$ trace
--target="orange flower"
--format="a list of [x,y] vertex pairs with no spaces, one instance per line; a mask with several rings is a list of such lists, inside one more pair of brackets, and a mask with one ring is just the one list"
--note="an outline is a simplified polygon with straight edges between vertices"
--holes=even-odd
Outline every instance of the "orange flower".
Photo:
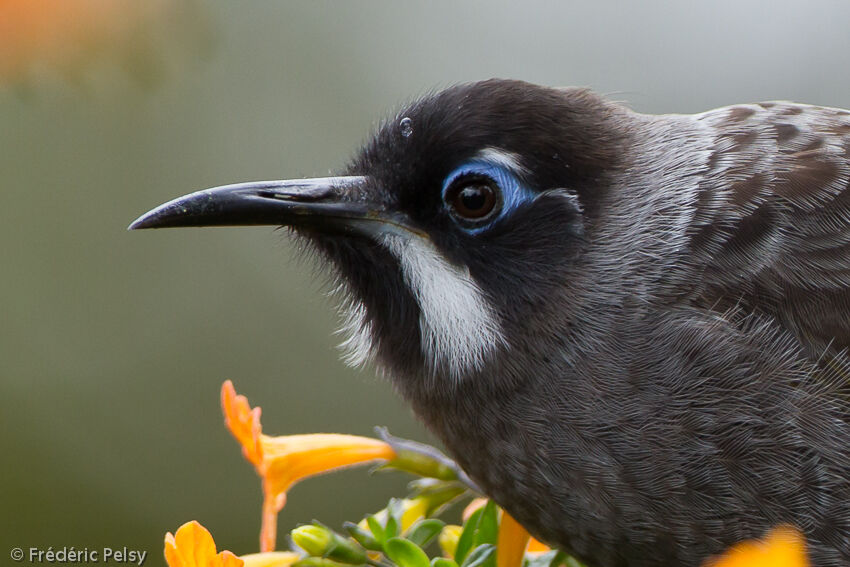
[[721,557],[707,561],[703,567],[810,567],[806,554],[804,537],[797,530],[789,526],[780,526],[771,531],[764,539],[757,541],[747,541],[736,545]]
[[503,511],[499,527],[497,553],[497,567],[520,567],[523,563],[525,552],[531,537],[528,531],[523,527],[511,516],[507,512]]
[[260,546],[261,552],[269,552],[275,548],[277,515],[286,503],[286,492],[296,483],[305,478],[348,467],[378,460],[389,460],[395,457],[395,451],[386,443],[379,440],[357,436],[337,434],[314,434],[271,437],[263,434],[260,422],[261,411],[259,407],[252,409],[245,397],[236,394],[232,382],[226,381],[222,387],[221,396],[226,425],[242,446],[243,454],[248,461],[252,463],[263,481],[264,497]]
[[288,567],[300,558],[298,554],[289,552],[275,552],[254,554],[238,557],[229,551],[223,551],[217,554],[215,543],[209,531],[196,521],[184,523],[175,534],[167,533],[165,537],[165,545],[164,552],[166,561],[169,567]]
[[528,531],[503,509],[499,527],[497,553],[497,567],[518,567],[522,565],[526,553],[542,553],[551,550],[548,546],[531,537]]

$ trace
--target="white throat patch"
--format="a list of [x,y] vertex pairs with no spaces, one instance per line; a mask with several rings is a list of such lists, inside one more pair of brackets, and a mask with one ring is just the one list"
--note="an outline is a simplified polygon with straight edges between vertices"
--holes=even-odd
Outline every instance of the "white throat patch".
[[455,379],[460,379],[465,372],[481,368],[490,354],[499,346],[506,344],[495,311],[466,269],[456,266],[443,257],[430,241],[414,234],[386,234],[382,240],[383,244],[399,260],[405,281],[420,306],[420,328],[423,352],[432,369],[444,369]]

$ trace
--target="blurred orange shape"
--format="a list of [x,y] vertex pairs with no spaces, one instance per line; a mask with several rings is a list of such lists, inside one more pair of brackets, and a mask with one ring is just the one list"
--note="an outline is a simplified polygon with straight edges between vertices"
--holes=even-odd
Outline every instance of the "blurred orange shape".
[[467,506],[464,509],[462,513],[462,519],[465,523],[471,517],[473,513],[487,504],[488,499],[483,497],[479,497],[471,500]]
[[263,434],[260,420],[261,408],[252,408],[245,397],[236,394],[232,382],[226,381],[222,387],[221,396],[226,425],[241,445],[245,458],[254,465],[263,482],[264,497],[260,546],[261,552],[269,552],[275,549],[277,515],[286,503],[286,492],[296,483],[305,478],[379,460],[389,460],[395,457],[395,452],[386,442],[370,438],[339,434],[312,434],[272,437]]
[[58,75],[75,83],[88,84],[86,71],[103,63],[111,63],[142,84],[152,84],[166,71],[192,58],[211,45],[208,22],[201,1],[192,0],[0,0],[0,83],[16,83],[27,84],[42,76]]
[[168,0],[148,0],[141,2],[120,0],[0,0],[0,79],[24,76],[32,66],[42,66],[67,70],[98,54],[107,53],[117,45],[130,42],[139,25],[161,15]]
[[527,553],[544,553],[552,550],[551,548],[545,544],[541,542],[535,538],[531,537],[526,550]]
[[742,542],[734,546],[721,557],[709,560],[705,563],[703,567],[810,567],[806,554],[805,541],[799,531],[789,526],[780,526],[772,530],[763,540]]

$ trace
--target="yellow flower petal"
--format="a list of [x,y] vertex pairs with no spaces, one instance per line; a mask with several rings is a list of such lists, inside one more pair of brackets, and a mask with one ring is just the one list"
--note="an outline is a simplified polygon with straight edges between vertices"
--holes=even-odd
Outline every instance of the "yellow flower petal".
[[252,409],[246,398],[236,394],[232,382],[227,381],[222,385],[221,400],[226,425],[242,446],[245,458],[252,463],[263,480],[264,498],[260,539],[260,552],[272,552],[276,546],[277,515],[286,503],[286,492],[296,483],[305,478],[377,460],[389,460],[395,457],[395,451],[385,442],[370,438],[338,434],[310,434],[273,437],[262,434],[260,407]]
[[167,533],[165,537],[164,548],[165,559],[169,567],[243,567],[243,561],[227,550],[217,554],[215,543],[209,531],[196,521],[192,521],[184,524],[177,530],[176,534]]
[[236,556],[229,551],[225,550],[219,554],[219,563],[215,563],[215,567],[244,567],[244,561],[240,558]]
[[260,466],[263,458],[263,451],[261,441],[262,430],[260,421],[261,411],[259,407],[252,409],[244,396],[237,395],[232,382],[228,380],[223,383],[221,391],[221,402],[226,425],[243,448],[243,454],[247,460],[256,466]]
[[764,539],[757,541],[747,541],[736,545],[719,558],[708,560],[703,567],[809,567],[809,562],[806,555],[805,540],[799,531],[789,526],[780,526],[771,531]]
[[385,442],[370,438],[339,434],[307,434],[276,437],[262,436],[263,462],[266,468],[264,472],[271,491],[276,494],[284,493],[297,482],[305,478],[377,460],[389,460],[395,456],[394,450]]
[[407,532],[414,523],[423,518],[424,518],[428,507],[428,502],[426,498],[417,497],[419,498],[408,499],[404,499],[402,503],[401,530],[403,532]]
[[438,537],[438,544],[444,556],[448,558],[453,558],[456,552],[460,536],[463,530],[463,526],[451,524],[444,526]]
[[244,563],[244,567],[289,567],[291,564],[300,559],[300,555],[293,552],[270,552],[244,555],[241,558]]

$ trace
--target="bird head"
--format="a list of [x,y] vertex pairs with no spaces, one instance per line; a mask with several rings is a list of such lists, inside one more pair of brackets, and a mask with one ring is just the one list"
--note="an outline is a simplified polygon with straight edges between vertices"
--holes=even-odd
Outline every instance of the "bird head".
[[550,341],[561,340],[570,319],[559,305],[570,300],[570,284],[610,175],[624,161],[623,109],[581,89],[553,89],[517,81],[493,80],[453,87],[420,99],[380,126],[340,177],[243,183],[204,190],[175,199],[143,215],[131,225],[131,229],[186,226],[285,225],[323,257],[338,277],[347,319],[349,361],[359,363],[373,358],[392,376],[402,391],[427,395],[450,392],[458,385],[484,377],[488,380],[520,380],[522,360]]

